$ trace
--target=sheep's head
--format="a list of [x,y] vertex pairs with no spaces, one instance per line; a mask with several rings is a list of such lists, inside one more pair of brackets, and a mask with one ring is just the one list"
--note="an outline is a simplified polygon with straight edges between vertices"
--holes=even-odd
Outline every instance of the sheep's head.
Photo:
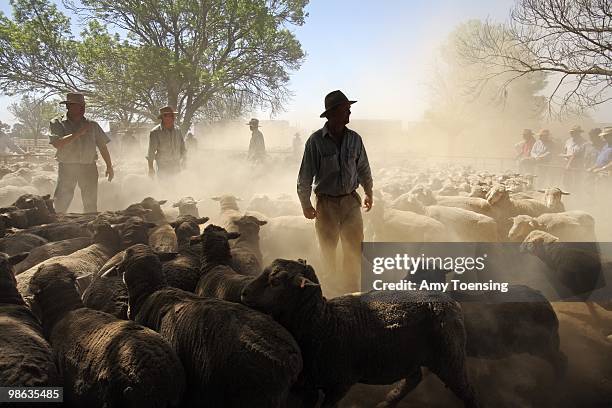
[[136,244],[126,249],[125,254],[122,260],[116,267],[119,274],[123,274],[123,280],[131,294],[134,289],[138,289],[143,285],[154,288],[157,288],[163,285],[162,264],[158,257],[148,245],[140,244]]
[[88,229],[93,235],[93,242],[100,243],[118,248],[120,247],[121,242],[121,238],[118,231],[110,225],[107,221],[97,219],[86,224]]
[[544,197],[545,205],[550,209],[564,211],[564,206],[562,202],[562,196],[571,194],[564,191],[559,188],[549,188],[545,190],[537,190],[541,193],[544,193]]
[[149,233],[151,228],[156,227],[155,223],[145,221],[139,217],[131,217],[121,224],[117,225],[122,239],[122,247],[125,248],[137,244],[147,244],[149,239]]
[[157,223],[166,223],[166,218],[161,206],[166,204],[167,200],[160,200],[158,201],[151,197],[147,197],[142,200],[140,204],[146,209],[152,210],[144,216],[146,221]]
[[520,247],[521,252],[528,253],[532,255],[539,256],[542,254],[544,246],[548,244],[551,244],[559,241],[559,238],[555,236],[544,231],[538,230],[534,230],[529,233],[524,240]]
[[192,237],[190,240],[190,245],[194,245],[200,243],[205,252],[211,253],[226,254],[230,252],[229,241],[231,239],[235,239],[240,237],[240,233],[234,232],[227,232],[223,227],[211,224],[207,226],[199,237]]
[[472,186],[470,192],[469,196],[472,197],[482,198],[485,199],[489,190],[487,186],[485,185],[478,184]]
[[527,215],[519,215],[509,219],[513,222],[508,234],[508,238],[514,241],[520,241],[524,239],[529,233],[541,227],[535,218]]
[[250,215],[246,215],[233,222],[238,226],[239,231],[242,236],[247,236],[249,237],[254,236],[258,236],[259,232],[261,226],[267,224],[267,221],[259,219]]
[[287,312],[291,313],[291,309],[301,303],[313,290],[317,292],[318,296],[322,296],[320,286],[317,278],[314,269],[303,260],[296,261],[281,259],[276,259],[252,282],[243,289],[241,299],[244,304],[274,316],[281,316]]
[[189,215],[195,217],[199,217],[199,214],[197,206],[197,201],[192,197],[183,197],[177,202],[173,204],[173,208],[174,207],[179,209],[179,215],[182,216]]
[[178,217],[178,219],[170,224],[174,229],[177,237],[178,245],[188,243],[191,237],[196,237],[200,235],[200,230],[199,225],[206,223],[210,219],[206,217],[197,218],[193,216],[189,215],[183,215]]
[[421,184],[418,184],[412,188],[410,192],[414,197],[424,205],[432,205],[436,204],[436,200],[431,189],[428,188]]
[[239,211],[238,203],[236,202],[241,201],[241,199],[232,195],[226,194],[219,196],[211,197],[211,199],[220,203],[220,206],[221,210],[230,209],[237,210]]
[[490,205],[494,205],[499,202],[509,199],[509,192],[504,185],[499,184],[492,187],[489,191],[486,196],[486,200],[488,201]]

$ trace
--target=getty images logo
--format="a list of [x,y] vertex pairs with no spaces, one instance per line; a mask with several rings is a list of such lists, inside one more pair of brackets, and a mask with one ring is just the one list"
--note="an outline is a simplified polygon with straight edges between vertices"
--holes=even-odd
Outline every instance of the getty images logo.
[[372,270],[374,274],[380,275],[387,271],[404,271],[413,275],[417,272],[422,271],[433,271],[438,270],[453,271],[457,274],[462,274],[467,271],[482,271],[485,267],[485,259],[488,257],[486,253],[479,257],[467,256],[444,257],[440,256],[425,256],[425,253],[418,256],[412,256],[406,253],[402,254],[398,253],[390,257],[374,257],[372,260]]

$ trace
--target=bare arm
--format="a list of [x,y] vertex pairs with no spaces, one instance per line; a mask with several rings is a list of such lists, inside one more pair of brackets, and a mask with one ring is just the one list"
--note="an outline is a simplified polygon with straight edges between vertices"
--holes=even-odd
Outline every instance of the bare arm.
[[76,132],[60,137],[53,138],[50,142],[57,150],[61,149],[73,141],[77,139],[83,135],[89,130],[91,126],[91,122],[85,122]]

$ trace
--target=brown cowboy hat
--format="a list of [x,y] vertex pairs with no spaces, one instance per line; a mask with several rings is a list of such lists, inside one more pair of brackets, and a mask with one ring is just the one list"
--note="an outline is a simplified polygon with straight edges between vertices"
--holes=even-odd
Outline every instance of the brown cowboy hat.
[[335,90],[326,95],[324,100],[325,110],[320,116],[321,118],[326,117],[327,113],[334,108],[342,104],[346,103],[353,104],[358,101],[352,101],[347,98],[344,93],[339,90]]
[[85,105],[85,99],[83,94],[81,93],[72,93],[72,92],[66,94],[66,99],[58,103],[61,104],[74,104]]
[[160,107],[159,112],[158,119],[161,119],[163,115],[171,113],[175,115],[179,113],[180,112],[176,112],[174,108],[170,106],[166,106],[161,108]]
[[259,127],[259,120],[255,118],[253,118],[247,123],[245,124],[248,126],[254,126]]

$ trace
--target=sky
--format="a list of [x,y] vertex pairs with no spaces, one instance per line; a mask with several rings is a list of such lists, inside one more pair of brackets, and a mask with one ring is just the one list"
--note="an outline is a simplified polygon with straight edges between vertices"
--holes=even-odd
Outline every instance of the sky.
[[[262,119],[285,119],[292,125],[303,128],[315,126],[322,121],[318,116],[323,110],[323,100],[326,93],[340,88],[349,98],[359,100],[352,108],[352,119],[397,119],[406,122],[418,120],[428,105],[428,76],[435,62],[434,55],[449,33],[460,24],[470,19],[487,19],[502,22],[507,20],[514,0],[433,0],[427,1],[405,0],[356,1],[352,0],[312,0],[307,7],[308,16],[304,26],[292,28],[307,55],[301,69],[292,73],[289,88],[293,95],[285,110],[274,117],[266,111],[252,113]],[[0,120],[10,123],[14,120],[6,108],[13,99],[0,95]],[[596,119],[609,121],[611,110],[608,105],[593,114]],[[5,14],[10,14],[9,2],[1,1],[0,8]]]

